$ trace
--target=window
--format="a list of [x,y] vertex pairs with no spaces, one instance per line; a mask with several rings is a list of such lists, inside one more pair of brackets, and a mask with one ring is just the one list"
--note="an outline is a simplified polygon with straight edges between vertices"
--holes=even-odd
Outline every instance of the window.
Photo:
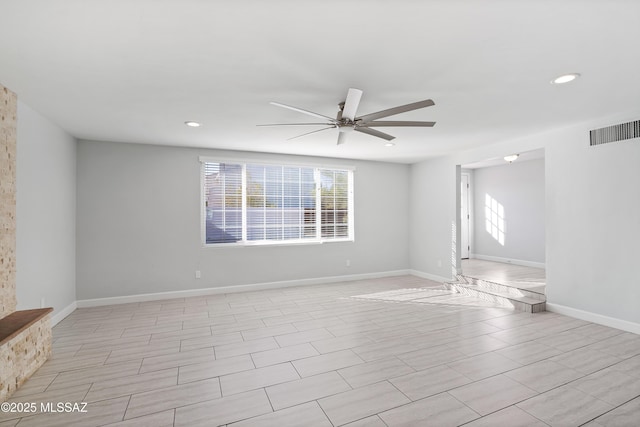
[[202,159],[203,203],[203,232],[205,244],[262,244],[337,241],[353,240],[353,169],[348,169],[303,166],[211,161]]

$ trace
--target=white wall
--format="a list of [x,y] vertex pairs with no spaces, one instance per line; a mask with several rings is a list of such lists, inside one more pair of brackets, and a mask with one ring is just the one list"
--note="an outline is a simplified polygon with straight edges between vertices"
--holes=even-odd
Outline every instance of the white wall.
[[640,177],[640,140],[636,139],[590,148],[588,134],[591,129],[638,119],[639,114],[607,118],[578,126],[548,132],[460,153],[454,156],[427,161],[411,166],[412,181],[411,228],[416,231],[410,235],[411,267],[429,274],[444,274],[443,270],[436,267],[433,260],[451,254],[451,239],[447,229],[449,223],[455,221],[455,166],[476,161],[541,148],[545,148],[545,182],[546,190],[545,207],[547,288],[548,306],[556,310],[579,316],[583,314],[593,320],[597,318],[620,327],[631,325],[628,329],[640,330],[640,287],[633,278],[633,268],[637,262],[640,236],[640,192],[637,187]]
[[[240,285],[255,284],[394,271],[408,269],[408,202],[409,166],[389,163],[301,158],[307,162],[312,161],[334,165],[355,165],[355,242],[289,246],[205,248],[201,247],[200,224],[200,169],[199,156],[232,155],[237,158],[250,158],[265,161],[294,161],[300,157],[143,145],[80,141],[78,145],[77,274],[77,294],[79,300]],[[203,278],[195,279],[195,270],[200,270]],[[351,267],[346,267],[346,259],[351,260]]]
[[[528,262],[536,264],[545,264],[545,172],[543,158],[498,166],[476,169],[474,173],[473,189],[474,199],[474,244],[472,251],[476,257],[503,261]],[[485,209],[487,194],[503,206],[505,227],[503,244],[487,231]]]
[[410,231],[409,239],[410,267],[416,274],[436,280],[450,280],[455,272],[455,259],[452,259],[452,249],[456,244],[456,170],[448,158],[440,158],[425,162],[411,165]]
[[74,138],[22,102],[18,102],[17,123],[17,243],[16,251],[17,271],[17,293],[18,309],[40,308],[43,297],[45,305],[54,307],[54,317],[75,303],[75,265],[76,175],[76,142]]

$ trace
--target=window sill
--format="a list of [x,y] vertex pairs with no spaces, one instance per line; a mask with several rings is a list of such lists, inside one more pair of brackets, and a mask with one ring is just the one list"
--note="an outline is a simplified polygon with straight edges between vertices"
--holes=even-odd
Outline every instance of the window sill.
[[354,239],[350,238],[346,238],[342,239],[322,240],[289,241],[269,241],[247,242],[224,243],[210,244],[204,244],[203,248],[207,249],[232,248],[242,248],[265,247],[272,247],[297,246],[316,245],[336,243],[354,242]]

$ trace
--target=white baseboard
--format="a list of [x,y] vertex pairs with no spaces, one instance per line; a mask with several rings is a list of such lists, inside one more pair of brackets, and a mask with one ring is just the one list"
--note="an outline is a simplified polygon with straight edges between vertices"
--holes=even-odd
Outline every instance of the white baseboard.
[[449,282],[453,280],[453,277],[446,278],[446,277],[435,275],[428,273],[423,272],[416,270],[409,270],[409,274],[422,278],[442,283]]
[[413,274],[408,270],[397,270],[393,271],[326,277],[262,283],[219,287],[154,293],[80,300],[76,301],[77,307],[81,308],[130,303],[181,298],[237,292],[242,292],[281,288],[353,281]]
[[73,302],[66,307],[54,313],[51,317],[51,325],[52,327],[56,325],[74,311],[75,311],[78,306],[76,301]]
[[552,312],[572,317],[610,327],[637,334],[640,334],[640,324],[624,320],[589,312],[574,308],[547,302],[546,305],[546,310]]
[[546,268],[546,264],[544,263],[515,259],[506,258],[493,256],[477,254],[470,254],[470,258],[497,262],[510,264],[530,267],[544,269]]

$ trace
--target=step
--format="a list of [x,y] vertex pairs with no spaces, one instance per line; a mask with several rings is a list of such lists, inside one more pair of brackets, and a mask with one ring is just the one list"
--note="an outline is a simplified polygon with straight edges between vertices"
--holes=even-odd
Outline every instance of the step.
[[534,299],[540,301],[546,301],[546,297],[543,290],[545,286],[531,287],[520,287],[515,284],[507,284],[495,282],[484,279],[475,278],[467,276],[462,276],[465,278],[465,282],[471,285],[475,285],[481,289],[485,289],[492,292],[497,292],[503,294],[507,294],[518,298],[523,297]]
[[509,289],[509,286],[483,280],[473,279],[463,276],[457,276],[457,281],[446,283],[449,288],[464,295],[476,297],[483,300],[495,303],[521,311],[532,313],[542,312],[546,310],[546,299],[544,295],[534,292],[526,291],[516,288]]

